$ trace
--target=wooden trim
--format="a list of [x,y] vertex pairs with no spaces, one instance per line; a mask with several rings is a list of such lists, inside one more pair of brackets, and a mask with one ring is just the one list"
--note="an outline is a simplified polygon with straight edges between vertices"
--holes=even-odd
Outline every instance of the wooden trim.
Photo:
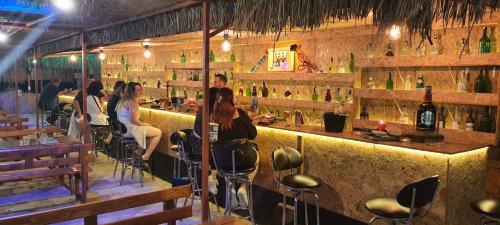
[[[24,162],[17,162],[2,164],[0,164],[0,172],[12,171],[29,169],[38,168],[52,167],[60,165],[66,165],[70,166],[71,165],[78,164],[80,160],[76,157],[70,157],[66,158],[64,158],[46,159],[34,161],[32,160],[31,159],[29,164],[28,161]],[[29,158],[33,159],[33,156]]]
[[[165,66],[167,66],[167,69],[177,69],[196,70],[202,70],[202,64],[198,63],[169,63]],[[210,68],[211,70],[224,69],[231,69],[234,67],[234,63],[230,62],[211,62],[210,64]]]
[[349,73],[308,73],[284,72],[282,73],[276,72],[274,73],[233,73],[233,80],[251,80],[258,81],[262,80],[267,81],[297,81],[320,82],[327,82],[350,83],[354,83],[354,75]]
[[449,66],[453,67],[474,66],[500,66],[500,53],[485,53],[483,54],[466,54],[459,58],[459,55],[444,55],[414,56],[402,57],[404,56],[392,57],[361,58],[357,59],[356,66],[363,68],[388,67],[445,67]]
[[[185,185],[164,190],[148,192],[143,194],[96,202],[87,203],[64,208],[51,210],[38,213],[34,213],[21,216],[16,216],[4,219],[0,219],[0,225],[10,225],[14,224],[18,225],[39,224],[50,224],[82,218],[91,218],[96,215],[108,213],[127,209],[156,203],[164,201],[170,201],[181,198],[188,197],[191,195],[191,185]],[[90,221],[94,221],[93,219],[89,219]]]
[[15,130],[7,131],[0,131],[0,138],[23,137],[22,136],[34,135],[47,134],[54,133],[58,133],[61,131],[60,128],[54,127],[46,127],[48,128],[34,129]]
[[133,218],[128,219],[114,222],[105,224],[108,225],[125,225],[148,224],[161,224],[179,220],[185,218],[192,217],[192,206],[186,206],[184,207],[176,208],[163,211]]
[[[306,108],[311,109],[328,110],[332,111],[339,108],[341,104],[337,102],[325,102],[321,101],[315,102],[307,100],[298,100],[282,99],[278,99],[258,97],[259,104],[274,106],[294,108]],[[251,97],[245,96],[235,96],[238,101],[247,103],[251,102]],[[343,104],[343,111],[350,112],[354,109],[352,104]]]

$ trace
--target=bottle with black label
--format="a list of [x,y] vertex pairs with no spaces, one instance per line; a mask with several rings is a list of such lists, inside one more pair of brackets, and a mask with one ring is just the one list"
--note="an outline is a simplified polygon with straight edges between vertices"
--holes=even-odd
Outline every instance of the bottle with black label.
[[425,89],[425,93],[424,102],[419,105],[417,110],[416,127],[417,132],[418,131],[429,132],[434,132],[436,128],[436,118],[437,110],[436,106],[432,103],[432,87],[430,86],[426,86]]
[[466,122],[466,126],[465,130],[468,131],[472,131],[474,130],[474,126],[473,111],[471,107],[469,110],[468,118],[467,116]]
[[263,97],[267,98],[269,95],[269,90],[266,85],[265,81],[263,81],[263,87],[261,88],[262,96]]

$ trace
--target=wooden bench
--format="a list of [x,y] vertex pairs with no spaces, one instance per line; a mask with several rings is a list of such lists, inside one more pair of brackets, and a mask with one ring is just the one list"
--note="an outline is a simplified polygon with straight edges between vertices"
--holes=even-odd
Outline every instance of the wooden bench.
[[177,220],[188,218],[192,216],[192,206],[185,206],[176,208],[174,204],[174,200],[191,196],[191,185],[185,185],[164,190],[148,192],[141,194],[114,199],[88,203],[36,213],[0,219],[0,225],[6,225],[51,224],[83,218],[85,225],[94,225],[98,224],[97,216],[101,214],[110,213],[136,207],[144,206],[153,204],[163,202],[163,210],[159,212],[149,214],[135,217],[127,218],[107,224],[110,225],[135,225],[133,224],[144,225],[168,223],[170,225],[175,225]]
[[[57,144],[37,144],[22,146],[24,142],[28,142],[33,140],[25,140],[11,141],[0,144],[5,145],[9,147],[0,149],[0,159],[4,162],[0,164],[0,183],[49,177],[57,177],[59,182],[70,190],[80,201],[85,202],[88,183],[87,178],[88,171],[87,149],[92,148],[94,144],[82,144],[74,140],[70,140],[67,138],[59,138]],[[64,183],[66,175],[68,178],[68,184]],[[15,147],[10,147],[10,145],[19,145]]]
[[251,224],[250,221],[243,219],[238,218],[231,216],[226,216],[228,217],[216,218],[208,222],[204,222],[197,225],[249,225]]
[[45,127],[47,128],[35,129],[22,129],[18,130],[2,131],[0,129],[0,138],[7,139],[18,139],[24,136],[35,135],[48,134],[48,136],[52,136],[57,133],[60,133],[60,128],[56,127]]

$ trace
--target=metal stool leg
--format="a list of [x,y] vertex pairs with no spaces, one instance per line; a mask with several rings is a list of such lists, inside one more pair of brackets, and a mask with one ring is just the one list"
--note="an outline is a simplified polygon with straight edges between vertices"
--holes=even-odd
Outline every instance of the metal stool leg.
[[285,225],[286,221],[286,195],[287,194],[283,193],[283,203],[282,218],[282,225]]
[[309,225],[308,220],[308,208],[307,210],[308,206],[307,203],[305,199],[304,191],[303,190],[299,191],[301,192],[302,201],[304,202],[305,216],[305,224],[308,225]]
[[249,195],[248,208],[251,221],[252,225],[255,225],[254,210],[253,193],[253,182],[249,181],[247,183],[247,188],[250,190],[247,190],[247,191]]
[[368,223],[368,225],[372,224],[374,222],[380,218],[374,217],[372,217]]
[[[117,146],[116,153],[116,158],[114,171],[113,176],[114,178],[116,175],[116,173],[119,161],[119,152],[123,151],[122,150],[122,143],[120,140],[119,142],[115,144],[117,144],[116,148]],[[121,153],[122,159],[123,161],[123,153]]]
[[294,200],[294,225],[297,225],[298,217],[298,200],[300,193],[301,192],[297,192],[295,195]]
[[122,155],[122,170],[120,182],[120,187],[123,183],[123,179],[125,175],[126,169],[126,164],[128,159],[127,146],[123,146],[123,151],[124,155]]
[[232,196],[231,192],[232,188],[232,180],[229,178],[227,177],[225,178],[226,182],[226,204],[224,216],[228,216],[231,214],[232,208]]
[[313,193],[314,196],[316,200],[315,205],[316,203],[316,219],[317,223],[315,224],[320,225],[320,211],[319,196],[315,193]]

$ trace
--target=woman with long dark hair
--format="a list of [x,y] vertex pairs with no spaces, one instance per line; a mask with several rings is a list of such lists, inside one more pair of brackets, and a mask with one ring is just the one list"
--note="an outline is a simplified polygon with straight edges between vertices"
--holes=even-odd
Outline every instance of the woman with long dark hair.
[[[90,117],[90,124],[99,127],[108,128],[108,123],[107,121],[108,117],[105,113],[104,103],[104,99],[106,96],[104,92],[104,87],[100,81],[92,81],[87,89],[88,95],[86,99],[87,105],[87,113]],[[112,139],[112,135],[109,131],[107,134],[103,134],[103,139],[106,144],[110,144]]]
[[142,93],[142,87],[139,83],[131,82],[127,84],[123,97],[120,100],[116,108],[118,120],[126,126],[128,132],[123,136],[130,137],[134,137],[135,139],[144,151],[141,156],[142,160],[148,161],[152,153],[155,149],[159,142],[161,138],[162,133],[160,129],[151,126],[150,124],[139,121],[139,108],[138,97],[140,97]]
[[117,120],[116,106],[121,98],[123,96],[126,85],[125,81],[120,80],[115,82],[113,89],[113,91],[108,101],[107,107],[108,115],[110,120]]

